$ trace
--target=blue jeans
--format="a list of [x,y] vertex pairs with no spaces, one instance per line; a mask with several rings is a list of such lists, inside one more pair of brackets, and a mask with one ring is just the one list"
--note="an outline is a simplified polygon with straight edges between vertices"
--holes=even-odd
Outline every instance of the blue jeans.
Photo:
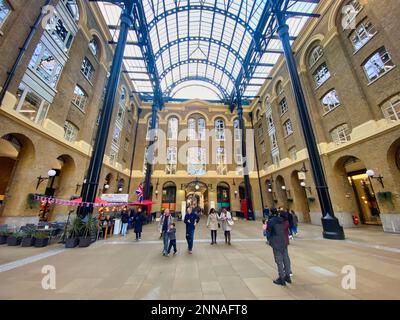
[[121,233],[124,237],[126,235],[128,226],[128,223],[123,223],[122,225],[122,229]]
[[174,250],[174,254],[175,253],[177,252],[176,239],[172,240],[170,240],[168,249],[167,253],[169,254],[173,246]]
[[186,238],[188,245],[188,250],[191,251],[192,251],[193,247],[194,238],[194,234],[195,230],[187,230],[186,233]]
[[163,231],[162,235],[163,239],[163,243],[164,247],[163,249],[163,253],[167,253],[168,251],[169,238],[168,233],[167,231]]
[[297,234],[298,231],[297,226],[292,226],[292,234]]

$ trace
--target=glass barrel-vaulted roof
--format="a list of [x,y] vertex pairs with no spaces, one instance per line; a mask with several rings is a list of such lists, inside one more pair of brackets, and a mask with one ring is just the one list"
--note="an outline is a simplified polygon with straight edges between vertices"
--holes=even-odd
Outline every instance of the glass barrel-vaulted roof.
[[[257,95],[262,84],[268,79],[273,66],[277,61],[281,53],[280,41],[271,35],[262,53],[254,56],[253,52],[260,44],[255,45],[257,39],[256,35],[259,25],[272,17],[264,14],[276,0],[142,0],[141,3],[151,46],[163,96],[166,100],[175,96],[183,97],[186,90],[196,88],[201,100],[209,92],[211,97],[227,102],[241,81],[243,98],[252,99]],[[129,73],[136,90],[144,100],[152,97],[154,89],[137,37],[136,30],[129,31],[124,61],[125,72]],[[118,38],[118,28],[121,9],[118,5],[106,2],[99,2],[99,6],[112,35],[114,43]],[[283,0],[283,6],[292,12],[312,13],[319,1],[313,0]],[[301,15],[291,17],[287,20],[291,36],[296,37],[310,17]],[[255,66],[249,69],[249,63]]]

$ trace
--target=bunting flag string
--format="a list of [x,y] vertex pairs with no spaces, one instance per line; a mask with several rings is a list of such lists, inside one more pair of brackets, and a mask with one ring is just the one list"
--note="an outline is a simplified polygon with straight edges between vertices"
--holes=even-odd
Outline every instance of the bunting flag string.
[[132,203],[124,202],[114,202],[102,203],[82,202],[78,202],[73,200],[69,200],[56,198],[49,196],[43,196],[35,195],[34,198],[35,201],[46,202],[49,204],[73,206],[96,207],[110,207],[127,206],[131,204]]

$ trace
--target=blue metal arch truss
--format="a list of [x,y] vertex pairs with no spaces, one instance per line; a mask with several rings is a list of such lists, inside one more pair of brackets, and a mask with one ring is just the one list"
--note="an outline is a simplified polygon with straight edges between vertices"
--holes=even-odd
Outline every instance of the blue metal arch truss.
[[235,78],[221,66],[213,62],[209,61],[205,59],[185,59],[187,60],[180,61],[174,64],[173,64],[164,70],[162,74],[160,74],[160,80],[162,80],[169,73],[174,69],[180,66],[190,64],[203,64],[211,66],[219,70],[225,74],[229,79],[232,83],[234,86],[235,82]]
[[174,46],[180,44],[178,43],[183,43],[191,41],[194,42],[203,42],[212,43],[224,48],[231,53],[239,60],[242,65],[244,61],[244,57],[241,56],[239,52],[235,50],[229,45],[219,40],[213,38],[197,36],[190,36],[188,37],[182,37],[172,41],[168,43],[159,49],[155,54],[155,59],[158,60],[162,54],[164,52]]
[[217,88],[220,94],[220,98],[223,98],[224,101],[228,101],[229,97],[229,93],[225,90],[225,88],[213,80],[206,77],[193,76],[189,76],[180,79],[169,85],[163,92],[165,96],[169,96],[176,86],[185,82],[192,81],[199,81],[208,83],[212,85]]

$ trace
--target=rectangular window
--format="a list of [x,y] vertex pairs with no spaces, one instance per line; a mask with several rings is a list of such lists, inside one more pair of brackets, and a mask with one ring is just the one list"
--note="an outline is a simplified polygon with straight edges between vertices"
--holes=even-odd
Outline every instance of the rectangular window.
[[77,106],[80,110],[85,111],[85,107],[87,102],[87,95],[80,86],[76,85],[74,92],[73,101],[72,99],[73,104]]
[[93,66],[89,60],[89,59],[85,57],[82,64],[81,71],[87,80],[90,82],[92,81],[93,77],[95,71]]
[[218,146],[216,155],[217,169],[217,174],[220,175],[226,175],[227,173],[227,166],[226,162],[225,149],[221,147],[219,147]]
[[110,155],[110,162],[112,165],[116,165],[115,164],[117,160],[118,155],[118,151],[119,151],[117,147],[113,146],[111,146]]
[[313,74],[313,76],[315,83],[317,89],[319,87],[329,79],[331,75],[326,63],[324,63],[320,66],[319,66]]
[[39,42],[35,50],[29,63],[29,67],[41,78],[49,85],[53,88],[55,88],[58,81],[61,73],[62,67],[61,63],[57,61],[53,55],[45,46],[42,42]]
[[[63,21],[57,16],[57,12],[55,12],[55,16],[49,21],[49,23],[46,27],[46,28],[51,35],[54,40],[57,44],[64,52],[68,52],[68,51],[71,46],[73,40],[73,36],[71,32],[67,29]],[[50,26],[52,26],[51,28],[50,30]]]
[[119,145],[120,138],[121,134],[121,128],[120,128],[117,126],[115,126],[113,136],[112,141],[115,145]]
[[377,79],[389,71],[394,68],[394,64],[389,53],[386,51],[385,47],[382,47],[371,56],[363,65],[364,71],[370,83],[371,82]]
[[398,94],[382,105],[382,111],[384,115],[387,120],[395,121],[399,121],[400,119],[400,94]]
[[280,106],[280,113],[281,115],[285,114],[288,110],[288,106],[286,98],[283,98],[279,104]]
[[272,153],[272,158],[273,164],[277,167],[281,166],[280,165],[280,157],[279,152],[274,153],[276,152]]
[[76,139],[79,129],[69,121],[66,121],[64,124],[64,137],[67,141],[72,142],[74,142]]
[[271,134],[270,132],[269,138],[270,136],[270,140],[271,150],[273,150],[277,148],[278,148],[278,144],[276,136],[276,134],[277,133],[273,132]]
[[376,29],[368,19],[366,19],[358,25],[355,31],[351,34],[350,39],[352,43],[355,50],[356,52],[360,49],[377,33]]
[[194,147],[190,147],[188,150],[187,168],[189,176],[190,175],[202,175],[206,174],[206,149],[204,148]]
[[351,140],[350,133],[350,131],[347,124],[344,124],[336,128],[331,131],[331,137],[333,142],[337,145],[343,144]]
[[332,110],[339,106],[340,106],[340,102],[339,98],[335,89],[334,89],[330,91],[321,99],[321,104],[325,113],[327,113]]
[[1,27],[11,12],[11,9],[9,5],[6,0],[0,0],[0,27]]
[[294,133],[293,128],[291,120],[290,119],[286,121],[283,126],[284,128],[284,132],[286,138],[288,136]]
[[171,175],[176,174],[177,164],[177,147],[175,146],[169,146],[167,150],[167,156],[166,173],[167,175]]
[[42,124],[42,123],[45,118],[50,105],[47,101],[43,99],[29,88],[25,84],[21,83],[17,91],[17,97],[19,98],[19,102],[16,106],[16,111],[20,113],[27,118],[34,122],[38,124]]
[[289,149],[289,155],[290,159],[294,161],[297,160],[297,151],[296,147],[293,147]]

